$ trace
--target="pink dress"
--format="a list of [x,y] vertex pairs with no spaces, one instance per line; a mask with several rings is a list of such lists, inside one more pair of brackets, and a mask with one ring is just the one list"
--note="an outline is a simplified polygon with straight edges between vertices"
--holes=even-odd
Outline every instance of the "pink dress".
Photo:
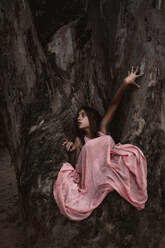
[[138,147],[131,144],[115,144],[111,136],[103,134],[99,132],[100,136],[96,138],[92,139],[85,137],[85,143],[81,150],[75,170],[71,164],[67,162],[63,164],[53,188],[54,197],[59,208],[62,214],[71,220],[78,221],[85,219],[91,214],[94,209],[98,207],[108,193],[115,190],[125,199],[139,210],[144,208],[147,197],[147,162],[142,152]]

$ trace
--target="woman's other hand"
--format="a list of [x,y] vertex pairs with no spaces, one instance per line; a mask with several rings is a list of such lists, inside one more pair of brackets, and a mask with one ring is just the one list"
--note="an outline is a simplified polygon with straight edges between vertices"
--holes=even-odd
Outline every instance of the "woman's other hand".
[[65,146],[67,151],[70,152],[74,151],[75,149],[76,151],[76,147],[75,144],[71,141],[67,141],[69,140],[65,139],[62,145],[64,145]]
[[131,71],[128,71],[128,76],[124,78],[124,79],[123,83],[127,85],[131,85],[130,84],[134,85],[138,88],[140,88],[140,84],[139,86],[135,81],[136,79],[144,75],[144,73],[138,74],[137,73],[139,68],[137,65],[137,67],[134,72],[134,68],[132,65]]

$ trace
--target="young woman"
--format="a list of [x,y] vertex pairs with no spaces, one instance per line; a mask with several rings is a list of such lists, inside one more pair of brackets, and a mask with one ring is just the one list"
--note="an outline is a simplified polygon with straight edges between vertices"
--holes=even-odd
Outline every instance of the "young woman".
[[66,140],[63,145],[65,145],[68,152],[75,152],[77,156],[76,170],[70,163],[65,163],[63,164],[53,188],[53,192],[56,202],[59,207],[62,214],[71,220],[78,221],[87,218],[92,212],[103,200],[108,193],[115,190],[125,199],[139,210],[144,208],[147,197],[147,162],[142,152],[138,147],[131,144],[115,144],[115,143],[111,136],[106,134],[107,127],[111,120],[113,115],[117,108],[121,98],[126,88],[132,84],[139,88],[140,87],[135,81],[137,78],[142,76],[142,74],[137,74],[138,66],[134,72],[133,66],[112,100],[112,102],[107,112],[102,120],[97,111],[88,107],[83,107],[79,110],[77,119],[78,134],[74,142]]

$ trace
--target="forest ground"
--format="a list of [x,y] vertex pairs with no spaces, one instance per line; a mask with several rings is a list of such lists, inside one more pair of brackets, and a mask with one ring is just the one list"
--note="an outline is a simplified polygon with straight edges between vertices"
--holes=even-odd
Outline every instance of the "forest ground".
[[9,154],[7,150],[3,148],[4,149],[0,149],[0,247],[3,248],[23,248],[24,246],[23,223],[22,225],[21,215],[19,207],[19,203],[18,196],[17,192],[16,179],[14,171],[14,168],[10,166],[11,162]]

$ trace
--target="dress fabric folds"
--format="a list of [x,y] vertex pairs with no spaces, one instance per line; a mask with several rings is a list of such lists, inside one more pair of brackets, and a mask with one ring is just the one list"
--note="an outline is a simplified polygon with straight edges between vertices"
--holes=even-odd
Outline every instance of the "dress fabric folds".
[[143,209],[147,200],[147,164],[146,159],[141,150],[137,146],[130,144],[116,144],[110,135],[104,135],[100,132],[100,136],[96,138],[92,139],[85,137],[85,143],[80,152],[75,170],[69,162],[63,163],[53,187],[53,193],[57,204],[62,214],[71,220],[78,221],[85,219],[91,214],[94,209],[98,207],[108,193],[115,190],[125,199],[139,210]]

